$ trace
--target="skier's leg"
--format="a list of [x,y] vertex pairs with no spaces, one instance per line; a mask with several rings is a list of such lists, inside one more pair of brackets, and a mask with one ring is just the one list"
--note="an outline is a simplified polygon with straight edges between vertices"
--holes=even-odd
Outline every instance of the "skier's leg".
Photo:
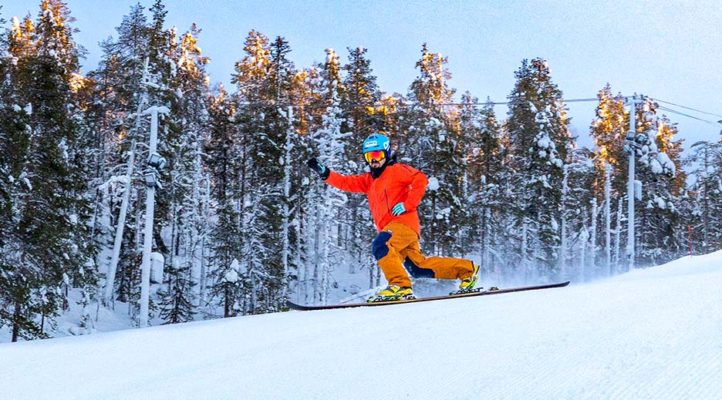
[[418,264],[422,264],[427,258],[420,252],[418,242],[415,242],[402,251],[401,255],[404,260],[404,265],[406,269],[413,278],[436,278],[434,270],[427,268],[423,268]]
[[440,279],[463,279],[471,277],[474,273],[474,269],[472,261],[465,259],[445,257],[425,257],[420,250],[419,242],[415,241],[406,248],[403,253],[407,260],[407,266],[414,276],[418,274],[423,277],[430,277]]
[[[411,242],[416,240],[416,234],[412,231],[399,223],[392,223],[385,227],[383,231],[379,233],[373,242],[372,247],[373,254],[386,279],[390,285],[396,285],[402,287],[411,287],[411,282],[407,273],[403,265],[403,259],[399,253]],[[412,237],[406,230],[410,231],[413,235]]]

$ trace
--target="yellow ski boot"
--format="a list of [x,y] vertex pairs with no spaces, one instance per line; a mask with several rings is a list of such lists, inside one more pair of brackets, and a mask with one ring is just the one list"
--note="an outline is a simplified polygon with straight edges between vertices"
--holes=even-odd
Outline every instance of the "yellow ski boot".
[[376,302],[395,301],[415,299],[413,292],[411,287],[402,287],[395,285],[390,285],[385,288],[379,291],[373,296],[366,301],[370,303]]
[[473,268],[472,276],[462,279],[459,285],[459,289],[456,294],[462,293],[466,293],[474,291],[476,285],[479,279],[478,272],[480,267],[472,262]]

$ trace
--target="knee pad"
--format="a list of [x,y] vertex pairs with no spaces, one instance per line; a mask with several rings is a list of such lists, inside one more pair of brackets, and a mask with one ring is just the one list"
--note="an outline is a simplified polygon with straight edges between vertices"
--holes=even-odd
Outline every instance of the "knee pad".
[[387,232],[380,232],[377,236],[373,241],[372,246],[372,251],[373,255],[377,261],[384,257],[388,254],[389,250],[388,246],[388,242],[391,238],[391,233]]

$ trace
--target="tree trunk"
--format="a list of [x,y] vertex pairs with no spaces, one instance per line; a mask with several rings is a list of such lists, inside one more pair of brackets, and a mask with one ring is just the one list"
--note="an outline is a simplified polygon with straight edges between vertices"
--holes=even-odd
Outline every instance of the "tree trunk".
[[230,292],[228,288],[225,288],[224,293],[224,318],[227,318],[231,316],[232,298]]
[[12,337],[11,341],[13,342],[17,342],[18,337],[19,337],[20,325],[19,323],[21,310],[21,305],[19,301],[16,301],[15,304],[13,318],[13,322]]
[[488,245],[487,240],[487,219],[488,215],[487,214],[488,208],[482,208],[482,220],[480,226],[480,233],[479,237],[480,243],[480,268],[485,271],[487,270]]
[[623,198],[620,198],[618,202],[617,217],[615,240],[614,265],[615,272],[619,270],[619,266],[621,246],[621,232],[623,228],[622,226]]
[[592,274],[596,273],[597,247],[597,224],[598,206],[596,196],[592,200],[591,222],[590,247],[590,266],[593,270]]
[[609,276],[612,276],[611,247],[611,168],[609,164],[605,164],[605,190],[604,188],[605,196],[604,204],[605,224],[605,262],[606,270]]

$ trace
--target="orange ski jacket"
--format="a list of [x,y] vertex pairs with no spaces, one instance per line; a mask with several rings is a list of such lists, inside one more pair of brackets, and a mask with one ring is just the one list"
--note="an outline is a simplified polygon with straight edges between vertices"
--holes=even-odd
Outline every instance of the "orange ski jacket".
[[[370,208],[376,227],[379,232],[387,225],[392,222],[399,222],[407,226],[420,235],[420,223],[416,209],[424,194],[428,181],[426,175],[422,172],[402,163],[395,163],[387,166],[380,176],[374,179],[369,172],[359,175],[347,176],[331,171],[326,182],[332,186],[347,192],[363,193],[367,195]],[[398,216],[393,216],[391,210],[398,202],[403,202],[406,212]]]

